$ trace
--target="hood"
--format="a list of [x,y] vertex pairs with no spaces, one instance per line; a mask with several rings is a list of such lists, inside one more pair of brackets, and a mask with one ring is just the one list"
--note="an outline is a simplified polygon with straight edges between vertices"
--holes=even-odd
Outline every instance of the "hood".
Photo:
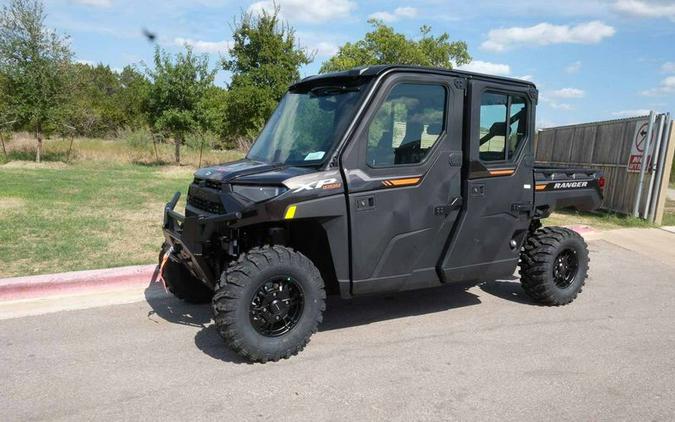
[[233,182],[251,184],[280,184],[286,179],[297,176],[312,173],[318,171],[310,167],[297,167],[280,164],[272,164],[246,159],[233,162],[199,169],[194,174],[195,178],[221,182]]

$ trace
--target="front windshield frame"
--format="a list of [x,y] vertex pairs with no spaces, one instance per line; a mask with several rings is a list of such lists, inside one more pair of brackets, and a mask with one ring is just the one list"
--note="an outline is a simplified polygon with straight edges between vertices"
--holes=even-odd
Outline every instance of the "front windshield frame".
[[[320,167],[331,157],[342,142],[346,131],[358,112],[371,87],[372,78],[353,78],[346,80],[339,78],[326,78],[311,84],[294,85],[284,96],[273,113],[268,120],[245,157],[251,160],[273,164],[296,166],[303,166]],[[316,97],[343,95],[352,95],[352,100],[342,112],[342,116],[333,123],[330,142],[326,142],[327,148],[322,153],[321,157],[316,159],[307,159],[307,155],[301,160],[295,159],[291,160],[288,155],[283,160],[269,158],[270,153],[257,154],[256,147],[261,148],[267,147],[262,143],[269,142],[275,142],[274,138],[279,127],[279,123],[290,96],[295,94],[304,95],[312,95]],[[321,91],[327,89],[327,93]],[[295,141],[289,145],[294,145]]]

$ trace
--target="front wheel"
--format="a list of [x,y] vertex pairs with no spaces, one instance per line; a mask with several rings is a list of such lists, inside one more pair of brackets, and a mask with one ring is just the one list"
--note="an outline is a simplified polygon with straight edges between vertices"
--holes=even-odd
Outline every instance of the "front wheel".
[[230,265],[222,275],[212,302],[216,327],[228,346],[246,359],[257,362],[275,361],[295,355],[304,348],[322,320],[326,297],[323,280],[318,270],[306,256],[290,248],[279,246],[267,246],[252,249]]
[[579,234],[569,229],[558,227],[546,227],[537,230],[529,236],[521,252],[520,269],[521,284],[526,293],[535,301],[544,305],[559,306],[571,303],[583,289],[587,275],[589,260],[587,244]]

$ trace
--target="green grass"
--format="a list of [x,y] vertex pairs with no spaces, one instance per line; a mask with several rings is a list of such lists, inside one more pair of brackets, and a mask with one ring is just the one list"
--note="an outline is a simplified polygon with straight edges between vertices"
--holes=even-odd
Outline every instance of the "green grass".
[[0,255],[4,264],[0,267],[0,277],[14,276],[149,263],[154,262],[161,240],[162,207],[175,191],[185,192],[194,169],[183,167],[154,167],[126,164],[107,164],[96,162],[69,165],[52,163],[37,165],[30,163],[12,162],[0,167]]
[[599,230],[608,230],[632,227],[653,227],[652,224],[644,220],[637,218],[609,212],[582,212],[571,209],[555,211],[551,216],[543,221],[544,225],[552,226],[587,225]]

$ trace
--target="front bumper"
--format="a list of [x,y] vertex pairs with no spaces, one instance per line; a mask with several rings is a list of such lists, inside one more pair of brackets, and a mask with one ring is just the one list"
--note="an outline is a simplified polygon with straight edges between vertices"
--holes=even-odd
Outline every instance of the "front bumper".
[[180,197],[180,192],[176,192],[172,198],[165,206],[164,213],[163,233],[167,244],[173,248],[175,258],[184,263],[194,276],[213,288],[218,278],[207,259],[207,252],[211,251],[210,245],[218,228],[223,225],[241,219],[241,212],[235,212],[219,215],[203,215],[185,216],[173,210]]

